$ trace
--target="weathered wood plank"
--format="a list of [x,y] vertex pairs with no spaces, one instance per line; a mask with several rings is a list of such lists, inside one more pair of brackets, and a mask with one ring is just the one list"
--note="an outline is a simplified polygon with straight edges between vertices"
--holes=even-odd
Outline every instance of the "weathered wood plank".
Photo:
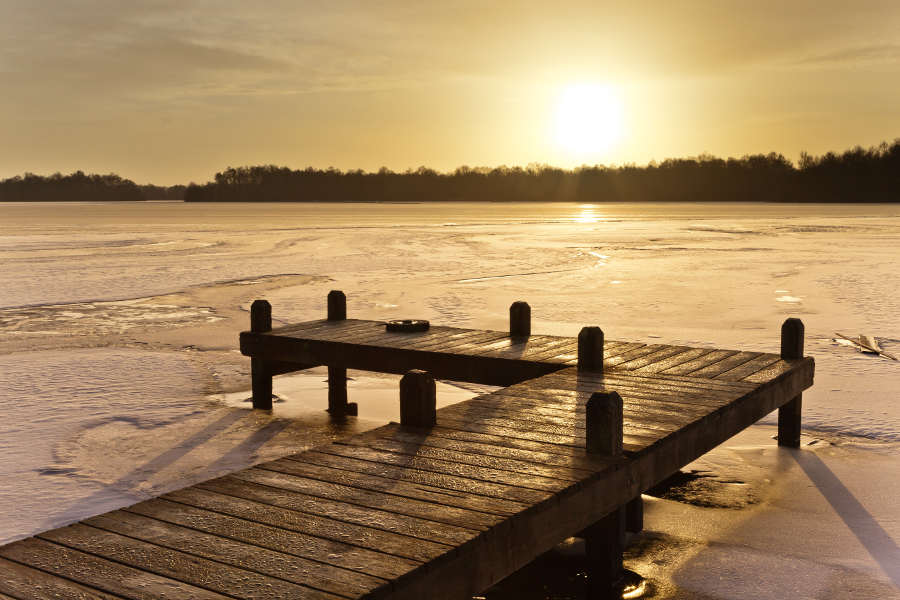
[[741,381],[761,384],[776,379],[797,366],[804,361],[808,362],[812,359],[795,359],[793,360],[780,360],[771,364],[756,372],[743,377]]
[[382,596],[387,592],[389,586],[387,580],[287,554],[175,525],[133,513],[121,511],[114,511],[83,521],[87,525],[113,533],[133,538],[158,546],[208,559],[278,579],[351,598],[367,594]]
[[390,347],[395,348],[411,348],[419,350],[423,350],[433,348],[443,348],[457,341],[461,338],[472,337],[480,332],[473,330],[461,330],[453,328],[439,328],[431,327],[427,332],[419,332],[398,334],[390,341]]
[[530,451],[562,456],[567,459],[581,460],[586,456],[583,447],[531,439],[526,439],[515,437],[509,437],[492,433],[483,430],[477,431],[466,429],[460,429],[454,426],[443,427],[440,422],[440,413],[438,426],[429,429],[429,435],[433,437],[444,438],[455,441],[472,442],[512,449]]
[[437,340],[433,342],[424,343],[416,349],[427,351],[437,351],[453,353],[454,349],[469,344],[476,343],[480,340],[484,339],[493,340],[502,334],[501,332],[477,330],[457,330],[457,332],[452,334],[447,340]]
[[[674,389],[720,391],[729,391],[738,389],[753,390],[758,385],[746,382],[714,379],[701,379],[689,376],[670,375],[658,373],[650,375],[634,372],[626,372],[613,369],[601,375],[590,373],[575,374],[575,383],[580,386],[584,384],[611,381],[627,382],[661,388],[668,386]],[[533,381],[523,382],[529,386],[539,387],[558,380],[569,382],[573,379],[563,369]]]
[[474,530],[485,530],[503,520],[501,516],[411,498],[351,487],[329,482],[260,469],[247,469],[222,478],[221,480],[238,480],[255,483],[275,488],[301,492],[319,498],[351,503],[360,506],[374,508]]
[[26,599],[39,598],[56,598],[68,600],[117,600],[122,597],[108,594],[95,588],[90,588],[70,580],[35,569],[28,566],[0,558],[0,598]]
[[289,459],[285,458],[259,465],[255,468],[312,478],[316,478],[362,489],[379,491],[405,497],[451,506],[485,512],[491,514],[508,516],[527,508],[527,504],[516,501],[471,494],[420,483],[412,483],[386,477]]
[[[486,419],[531,422],[535,429],[539,430],[546,425],[554,428],[558,427],[562,430],[577,430],[585,428],[584,418],[585,412],[583,404],[577,411],[535,412],[532,407],[523,408],[506,401],[503,405],[471,402],[462,407],[458,407],[455,411],[445,410],[444,414],[475,422],[482,422]],[[674,431],[689,422],[704,415],[709,414],[710,410],[696,411],[692,414],[682,411],[651,412],[640,408],[638,403],[625,404],[625,427],[658,431]]]
[[562,354],[573,354],[577,352],[577,341],[570,338],[559,338],[554,342],[549,342],[540,348],[535,348],[528,350],[523,354],[522,359],[525,360],[540,362],[547,362],[551,359]]
[[[568,414],[572,412],[580,413],[592,392],[547,389],[540,391],[509,392],[497,397],[494,402],[478,397],[468,400],[473,406],[487,403],[492,406],[496,404],[496,400],[519,409],[532,411],[536,414],[556,415],[562,413]],[[668,395],[661,397],[642,392],[627,390],[626,409],[648,414],[704,414],[729,401],[724,399],[713,400],[700,397],[696,400],[686,402],[683,395]],[[608,392],[624,390],[621,386],[605,386],[594,391]]]
[[746,377],[755,373],[781,360],[780,356],[769,354],[763,354],[719,374],[714,377],[713,380],[735,382],[740,382]]
[[473,479],[467,477],[417,469],[401,467],[388,464],[324,453],[316,450],[312,450],[283,459],[354,471],[359,473],[403,481],[493,498],[529,503],[539,502],[550,496],[550,492],[516,486]]
[[610,367],[617,366],[642,357],[664,351],[671,347],[659,344],[651,344],[649,345],[643,345],[629,351],[612,356],[605,356],[604,363],[604,367]]
[[[480,433],[484,433],[496,436],[526,440],[571,447],[576,449],[583,450],[584,442],[584,436],[533,430],[526,426],[517,426],[513,423],[498,424],[486,423],[474,423],[439,415],[438,424],[445,428]],[[658,435],[648,437],[626,432],[624,445],[627,452],[635,452],[646,449],[660,439]]]
[[306,534],[346,543],[418,561],[426,561],[442,554],[451,549],[449,545],[426,541],[380,530],[338,521],[217,493],[197,488],[187,488],[165,494],[163,498],[182,503]]
[[416,443],[402,442],[393,439],[375,438],[349,438],[335,443],[357,446],[363,446],[374,449],[412,456],[438,459],[457,463],[502,470],[516,473],[531,474],[568,481],[577,481],[591,473],[587,471],[532,461],[525,461],[507,458],[503,458],[477,453],[470,453],[436,447],[420,442]]
[[615,374],[610,374],[602,379],[591,379],[583,378],[573,382],[546,380],[535,381],[532,385],[508,388],[504,391],[510,394],[521,393],[532,393],[536,391],[545,391],[549,394],[570,392],[579,393],[597,391],[622,389],[638,395],[651,395],[669,400],[682,398],[685,403],[702,404],[733,397],[735,393],[744,393],[752,391],[752,387],[722,389],[711,386],[705,391],[701,385],[687,384],[680,382],[666,381],[650,382],[643,380],[619,377]]
[[450,458],[446,452],[441,459],[412,452],[399,452],[356,445],[331,444],[318,447],[318,452],[412,469],[457,476],[535,490],[555,492],[565,488],[577,479],[570,478],[541,476],[523,469],[514,471],[459,462]]
[[198,484],[199,488],[279,507],[373,528],[450,545],[461,544],[477,535],[478,531],[372,508],[358,506],[344,502],[335,501],[294,491],[290,491],[233,479],[227,480],[218,479]]
[[155,600],[168,597],[189,600],[224,600],[229,597],[210,590],[198,587],[173,579],[124,565],[120,563],[37,538],[30,538],[0,547],[0,556],[74,581],[118,596],[135,600]]
[[722,373],[738,366],[762,355],[763,353],[742,351],[718,362],[692,372],[688,375],[699,378],[706,378],[711,379]]
[[648,365],[663,359],[669,358],[689,349],[688,347],[680,346],[661,346],[656,348],[653,352],[624,361],[616,365],[612,365],[616,371],[631,371]]
[[679,375],[687,375],[694,371],[716,363],[737,353],[737,351],[729,350],[715,350],[700,357],[674,366],[661,372],[664,374]]
[[267,548],[271,550],[304,558],[321,561],[322,557],[328,557],[329,564],[346,569],[361,572],[384,579],[395,579],[417,568],[422,562],[391,555],[349,544],[343,541],[336,541],[233,516],[162,499],[153,499],[126,508],[122,510],[219,536]]
[[151,544],[129,537],[81,524],[75,524],[40,534],[39,538],[122,563],[129,566],[223,594],[257,598],[262,599],[292,597],[300,599],[334,599],[338,596],[257,573],[201,558],[197,556]]
[[[544,400],[546,405],[557,403],[569,403],[584,404],[591,393],[598,391],[623,391],[637,404],[645,401],[652,405],[686,406],[686,410],[698,410],[705,407],[714,408],[728,402],[741,393],[747,393],[747,390],[735,390],[731,392],[715,392],[705,393],[695,390],[688,391],[674,387],[649,388],[643,385],[636,385],[630,382],[624,383],[612,381],[602,384],[586,385],[578,389],[563,389],[556,387],[508,388],[495,392],[497,398]],[[471,401],[483,401],[484,397],[476,397]]]
[[366,445],[374,441],[387,443],[410,444],[417,447],[443,449],[463,453],[468,456],[484,456],[512,460],[519,464],[530,465],[536,464],[560,467],[585,476],[609,468],[610,462],[596,457],[555,454],[533,448],[542,446],[536,445],[531,449],[519,448],[491,443],[492,440],[476,441],[443,437],[433,428],[426,433],[404,429],[393,424],[343,440],[340,443]]
[[560,338],[536,335],[533,335],[527,338],[509,338],[506,345],[501,347],[493,347],[485,352],[480,352],[476,355],[491,356],[489,357],[523,360],[527,355],[549,350],[558,346],[567,340],[560,341]]
[[[464,413],[447,412],[442,414],[442,422],[448,419],[454,419],[462,422],[489,425],[533,432],[540,432],[563,436],[572,436],[580,439],[584,434],[584,425],[574,426],[574,419],[537,419],[511,411],[505,412],[498,410],[488,414],[480,410],[468,416]],[[633,438],[645,438],[649,440],[657,440],[661,433],[668,433],[677,430],[684,422],[675,422],[668,420],[661,422],[651,422],[647,419],[640,422],[626,422],[624,425],[626,433]]]
[[712,349],[698,348],[691,348],[680,353],[663,358],[630,370],[636,373],[659,373],[682,363],[699,358],[704,355],[713,351]]

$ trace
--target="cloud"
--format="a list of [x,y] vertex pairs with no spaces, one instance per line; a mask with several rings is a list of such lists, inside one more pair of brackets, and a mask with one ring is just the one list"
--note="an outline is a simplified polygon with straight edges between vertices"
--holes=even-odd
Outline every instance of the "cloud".
[[825,53],[809,56],[798,61],[797,64],[815,66],[830,66],[879,63],[895,63],[900,62],[900,44],[890,43],[862,45],[847,47]]

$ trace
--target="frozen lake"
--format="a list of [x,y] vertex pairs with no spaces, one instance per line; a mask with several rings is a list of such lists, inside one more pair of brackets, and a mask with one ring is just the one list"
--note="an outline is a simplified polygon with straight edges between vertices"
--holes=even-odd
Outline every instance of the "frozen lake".
[[[258,297],[271,301],[276,323],[322,318],[329,289],[346,291],[349,316],[363,318],[424,318],[445,325],[505,329],[510,302],[523,299],[531,303],[535,333],[574,335],[584,325],[601,325],[608,338],[778,352],[780,323],[789,315],[802,318],[806,326],[806,352],[817,360],[816,384],[804,397],[804,427],[810,432],[858,437],[896,459],[900,436],[900,363],[859,353],[834,341],[835,333],[876,335],[885,350],[900,355],[900,205],[656,204],[193,204],[155,203],[0,204],[0,543],[329,439],[346,431],[396,418],[396,379],[356,374],[349,391],[360,404],[360,421],[338,426],[324,418],[324,376],[318,372],[276,379],[275,391],[284,399],[270,416],[245,411],[250,362],[236,352],[238,331],[247,327],[249,302]],[[445,384],[439,393],[446,403],[467,397],[469,391]]]

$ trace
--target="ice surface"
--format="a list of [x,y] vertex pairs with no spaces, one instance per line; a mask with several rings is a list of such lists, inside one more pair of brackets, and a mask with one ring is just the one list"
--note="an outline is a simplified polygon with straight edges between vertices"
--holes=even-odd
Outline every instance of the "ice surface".
[[[900,353],[900,207],[886,205],[608,204],[232,204],[0,204],[0,510],[0,542],[92,514],[280,454],[391,418],[396,408],[394,379],[355,373],[349,387],[364,419],[337,428],[324,416],[324,375],[316,372],[276,378],[275,390],[286,399],[265,417],[246,410],[248,363],[236,350],[238,331],[247,327],[249,302],[260,296],[271,301],[276,324],[322,317],[327,290],[344,289],[352,318],[424,318],[440,324],[505,329],[511,301],[528,300],[537,333],[575,335],[583,325],[601,325],[608,338],[778,352],[780,323],[789,315],[802,318],[806,326],[806,353],[816,358],[816,385],[804,395],[804,428],[832,436],[860,436],[890,450],[886,460],[896,467],[900,427],[900,364],[832,342],[835,331],[872,333],[887,352]],[[766,569],[754,551],[739,551],[733,558]],[[898,513],[880,506],[873,514],[896,524]],[[450,402],[467,394],[444,386],[440,396]],[[865,496],[865,478],[853,492]],[[710,587],[710,597],[729,597]]]

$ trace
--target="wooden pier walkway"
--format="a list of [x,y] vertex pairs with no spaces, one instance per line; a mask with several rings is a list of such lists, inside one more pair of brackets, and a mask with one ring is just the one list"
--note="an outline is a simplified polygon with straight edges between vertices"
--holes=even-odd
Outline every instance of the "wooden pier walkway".
[[[271,406],[271,375],[316,365],[329,365],[329,409],[335,414],[356,412],[346,396],[345,368],[404,373],[400,389],[401,421],[0,547],[0,598],[311,598],[466,598],[485,590],[569,536],[583,535],[593,565],[591,597],[613,597],[612,584],[620,571],[623,528],[641,529],[641,493],[778,407],[780,445],[799,444],[800,393],[812,384],[813,360],[802,356],[802,323],[790,318],[782,328],[782,355],[603,340],[600,328],[585,328],[578,339],[531,335],[528,306],[518,302],[511,310],[510,333],[439,327],[416,333],[387,333],[383,323],[347,319],[342,295],[329,297],[329,319],[272,329],[269,303],[254,303],[251,331],[241,334],[241,349],[253,359],[254,405]],[[434,377],[507,386],[497,391],[435,411]]]

